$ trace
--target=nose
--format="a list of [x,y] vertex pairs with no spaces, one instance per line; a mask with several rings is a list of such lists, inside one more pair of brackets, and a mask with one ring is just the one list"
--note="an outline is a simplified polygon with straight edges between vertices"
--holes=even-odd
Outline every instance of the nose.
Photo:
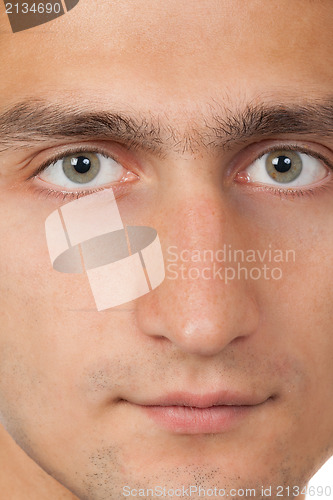
[[[166,274],[163,283],[153,291],[140,298],[137,313],[138,326],[143,333],[151,337],[167,339],[182,351],[203,356],[214,356],[237,339],[248,337],[255,332],[259,321],[257,305],[250,284],[245,279],[226,279],[226,267],[236,266],[236,262],[225,262],[231,249],[241,249],[245,244],[240,218],[225,203],[217,190],[205,195],[200,193],[188,195],[180,199],[173,199],[173,207],[168,209],[167,222],[158,230],[163,252]],[[228,272],[229,278],[233,273]]]

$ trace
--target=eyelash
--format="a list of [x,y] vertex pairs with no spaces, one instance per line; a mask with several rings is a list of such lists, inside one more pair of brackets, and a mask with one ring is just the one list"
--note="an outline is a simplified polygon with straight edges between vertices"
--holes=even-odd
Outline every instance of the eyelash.
[[[302,188],[295,189],[295,188],[284,189],[280,188],[275,188],[272,186],[254,186],[257,191],[265,191],[271,192],[275,195],[277,195],[281,198],[293,198],[298,197],[309,196],[313,197],[320,192],[326,191],[328,188],[328,184],[323,185],[313,188],[304,189]],[[279,143],[266,148],[263,152],[252,161],[262,158],[266,154],[278,150],[293,151],[303,153],[316,158],[321,161],[333,172],[333,163],[328,160],[325,156],[321,154],[311,150],[308,148],[300,146],[296,144],[287,144]]]
[[[94,149],[82,146],[68,149],[60,154],[56,154],[41,164],[38,168],[28,180],[34,179],[49,166],[69,155],[84,152],[93,152],[98,154],[102,154],[116,161],[118,160],[104,150],[98,148]],[[64,191],[48,188],[44,188],[33,186],[33,190],[38,193],[44,195],[46,199],[51,196],[55,198],[62,198],[62,200],[70,199],[76,199],[108,188],[103,186],[88,190],[72,191]],[[307,195],[312,196],[327,189],[327,184],[315,188],[303,189],[289,189],[275,188],[271,186],[256,186],[256,191],[268,191],[283,198],[293,197],[299,197]],[[326,157],[319,153],[313,151],[308,148],[302,147],[296,144],[279,144],[281,143],[265,148],[265,151],[258,156],[253,161],[259,159],[266,154],[274,151],[278,149],[282,149],[288,151],[294,151],[308,154],[320,160],[333,171],[333,164]],[[121,184],[121,181],[115,184]]]
[[[108,152],[99,148],[95,148],[82,146],[78,146],[74,148],[70,148],[64,152],[52,156],[42,163],[34,173],[30,176],[28,180],[34,179],[49,166],[66,157],[66,156],[73,155],[77,153],[88,152],[97,154],[101,154],[117,162],[117,159]],[[55,189],[32,186],[34,192],[41,195],[45,196],[46,199],[51,196],[57,199],[60,198],[63,200],[72,200],[101,191],[108,188],[105,186],[97,187],[93,189],[88,189],[76,191],[57,190]],[[118,181],[118,185],[123,181]],[[122,196],[117,195],[117,199]]]

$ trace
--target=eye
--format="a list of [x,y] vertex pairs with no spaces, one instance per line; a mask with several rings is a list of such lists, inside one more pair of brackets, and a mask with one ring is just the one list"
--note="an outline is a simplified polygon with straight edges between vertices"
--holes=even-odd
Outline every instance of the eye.
[[41,166],[41,171],[37,176],[37,178],[57,186],[65,189],[98,187],[112,183],[127,180],[132,176],[138,178],[132,172],[128,172],[122,165],[111,158],[100,153],[90,152],[75,152],[75,153],[55,159],[43,168]]
[[278,149],[265,154],[256,160],[240,174],[246,174],[247,178],[247,182],[252,182],[277,186],[284,188],[310,185],[324,179],[328,174],[328,169],[324,166],[322,161],[315,157],[309,154],[291,150]]

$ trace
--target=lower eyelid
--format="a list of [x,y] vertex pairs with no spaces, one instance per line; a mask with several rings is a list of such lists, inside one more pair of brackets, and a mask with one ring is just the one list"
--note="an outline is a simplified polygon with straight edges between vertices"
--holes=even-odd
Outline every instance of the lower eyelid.
[[[295,187],[284,188],[280,185],[267,184],[256,182],[251,182],[241,181],[237,182],[244,191],[244,193],[261,193],[270,195],[278,196],[282,199],[287,199],[300,198],[308,196],[313,197],[325,192],[332,192],[333,184],[333,172],[328,171],[328,175],[324,178],[317,182],[312,184]],[[331,181],[324,180],[331,177]]]
[[73,199],[77,199],[84,196],[107,189],[112,189],[114,194],[117,199],[121,198],[126,195],[129,191],[131,187],[132,182],[126,183],[127,182],[121,183],[111,184],[100,186],[93,188],[88,188],[79,190],[75,190],[70,191],[58,189],[53,189],[53,184],[41,180],[39,181],[45,185],[34,183],[30,183],[28,188],[31,192],[39,197],[46,199],[51,198],[69,201]]

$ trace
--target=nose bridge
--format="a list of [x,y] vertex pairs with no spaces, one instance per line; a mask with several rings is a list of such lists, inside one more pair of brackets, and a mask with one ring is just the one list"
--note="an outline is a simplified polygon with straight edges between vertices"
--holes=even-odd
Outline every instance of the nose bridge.
[[177,271],[177,278],[173,280],[176,286],[192,303],[196,302],[198,307],[209,296],[210,300],[217,301],[219,297],[219,286],[214,278],[214,270],[219,262],[221,251],[230,241],[233,231],[227,211],[222,202],[221,197],[217,200],[200,196],[183,201],[174,207],[176,224],[170,229],[167,240],[169,244],[166,249],[166,264],[169,277],[176,277],[173,271]]
[[219,196],[213,193],[209,197],[199,192],[196,196],[192,195],[188,199],[182,200],[175,206],[175,210],[178,220],[178,226],[175,232],[172,236],[176,239],[181,228],[183,245],[189,249],[203,247],[209,245],[220,244],[219,240],[222,227],[228,224],[228,216],[226,208],[223,203],[221,195]]
[[211,355],[226,347],[234,338],[250,334],[255,329],[257,318],[256,309],[246,284],[241,280],[226,280],[225,269],[230,264],[225,262],[229,248],[240,248],[242,244],[236,217],[227,206],[218,190],[212,189],[209,193],[197,192],[175,199],[172,207],[168,212],[168,222],[160,236],[163,248],[166,271],[166,277],[161,286],[143,298],[139,314],[142,330],[149,335],[166,337],[181,349],[189,352],[206,355]]

